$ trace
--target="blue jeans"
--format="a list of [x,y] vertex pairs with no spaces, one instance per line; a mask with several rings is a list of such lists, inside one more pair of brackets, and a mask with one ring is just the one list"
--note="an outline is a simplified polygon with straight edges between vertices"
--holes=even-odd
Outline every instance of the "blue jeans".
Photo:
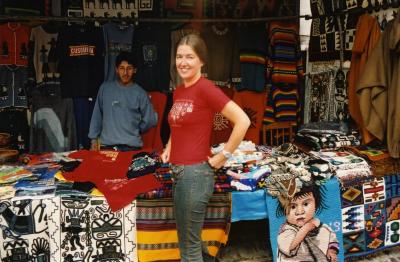
[[173,189],[174,195],[173,199],[174,203],[174,211],[177,227],[178,236],[181,261],[186,262],[191,262],[214,261],[213,257],[209,255],[206,246],[202,243],[201,234],[206,212],[208,202],[213,193],[214,187],[214,174],[213,170],[209,165],[207,161],[202,163],[190,165],[172,165]]

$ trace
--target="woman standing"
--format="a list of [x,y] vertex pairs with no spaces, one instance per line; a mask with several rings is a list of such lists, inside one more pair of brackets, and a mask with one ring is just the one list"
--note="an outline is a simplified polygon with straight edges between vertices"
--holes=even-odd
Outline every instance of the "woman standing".
[[[177,226],[181,261],[188,261],[197,262],[215,260],[208,253],[206,247],[202,246],[201,233],[208,202],[213,193],[214,185],[214,174],[213,169],[220,169],[242,140],[250,124],[250,120],[242,109],[232,101],[217,87],[210,81],[201,76],[201,68],[206,63],[207,51],[205,43],[198,35],[192,34],[183,37],[178,44],[176,55],[176,63],[177,71],[183,82],[174,92],[173,103],[168,119],[171,130],[171,136],[161,157],[164,162],[171,162],[174,181],[174,209]],[[233,130],[222,152],[210,157],[210,140],[214,115],[219,112],[233,123]]]

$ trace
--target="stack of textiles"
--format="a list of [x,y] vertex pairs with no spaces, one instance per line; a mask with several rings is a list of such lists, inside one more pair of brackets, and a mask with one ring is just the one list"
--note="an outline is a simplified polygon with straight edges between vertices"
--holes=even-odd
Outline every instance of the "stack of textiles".
[[162,185],[162,187],[154,190],[149,191],[145,193],[140,194],[136,197],[139,199],[151,199],[168,198],[172,197],[172,185],[171,172],[170,167],[168,163],[160,163],[159,167],[157,168],[155,172],[155,176]]
[[55,179],[54,177],[57,171],[57,170],[44,170],[40,173],[37,173],[33,176],[25,178],[20,179],[14,186],[16,190],[15,197],[23,197],[27,196],[31,197],[35,196],[40,197],[50,196],[48,195],[54,196],[56,187],[55,184]]
[[356,146],[360,145],[360,139],[357,132],[350,132],[346,127],[339,123],[331,122],[322,122],[318,123],[308,123],[301,127],[295,137],[295,143],[308,148],[312,150],[317,151],[323,149],[335,149],[340,148],[346,146]]
[[[232,157],[227,160],[223,168],[222,168],[216,172],[216,177],[215,192],[227,192],[232,190],[243,191],[253,191],[257,189],[257,183],[261,178],[270,174],[270,169],[263,160],[264,156],[263,152],[258,151],[254,143],[250,141],[242,141],[238,148],[233,152]],[[211,152],[215,154],[219,153],[224,147],[224,143],[212,147]]]
[[380,176],[398,174],[400,173],[400,159],[391,158],[386,148],[384,148],[381,146],[374,147],[363,145],[359,146],[355,146],[347,147],[348,150],[361,157],[367,160],[371,167],[372,173],[376,176]]
[[364,159],[353,154],[347,151],[320,151],[318,152],[314,151],[310,151],[310,154],[317,158],[327,162],[332,170],[343,186],[347,186],[358,181],[366,181],[371,179],[372,173],[369,165]]
[[7,165],[4,165],[0,166],[0,184],[1,186],[8,185],[12,185],[16,183],[19,179],[33,176],[33,174],[31,171],[27,170],[22,166]]
[[301,187],[305,183],[310,182],[312,175],[308,170],[308,164],[309,157],[300,151],[294,144],[286,143],[272,149],[271,154],[266,156],[264,160],[271,168],[271,175],[264,177],[258,181],[258,188],[266,188],[268,192],[271,196],[278,197],[278,196],[289,197],[293,196]]
[[223,167],[215,171],[215,176],[214,192],[228,192],[232,191],[232,188],[230,184],[229,177],[227,174],[228,168]]

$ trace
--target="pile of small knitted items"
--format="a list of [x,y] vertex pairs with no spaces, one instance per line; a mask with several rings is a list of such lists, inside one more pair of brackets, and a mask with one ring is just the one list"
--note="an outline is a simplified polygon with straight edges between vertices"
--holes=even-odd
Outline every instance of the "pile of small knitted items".
[[128,169],[127,176],[128,179],[131,179],[149,174],[155,173],[156,169],[160,166],[161,162],[161,160],[158,154],[154,152],[153,153],[143,152],[139,152],[132,157],[132,161]]
[[269,157],[273,160],[270,161],[271,175],[268,176],[259,181],[258,186],[266,188],[269,194],[274,197],[291,199],[296,193],[300,191],[303,186],[309,186],[313,184],[318,185],[324,184],[332,175],[331,169],[327,163],[323,161],[317,161],[312,159],[307,155],[300,152],[294,144],[287,143],[273,149],[273,154]]

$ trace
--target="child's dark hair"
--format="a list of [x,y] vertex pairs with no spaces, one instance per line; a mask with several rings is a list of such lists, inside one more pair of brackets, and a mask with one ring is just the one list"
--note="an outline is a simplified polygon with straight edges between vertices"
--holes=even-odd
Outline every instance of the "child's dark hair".
[[120,64],[124,61],[125,61],[129,64],[136,68],[136,61],[135,57],[132,53],[124,51],[121,51],[116,58],[115,65],[118,68]]
[[[325,197],[325,190],[324,186],[317,186],[317,185],[313,183],[310,185],[303,185],[303,186],[299,192],[298,192],[294,195],[292,200],[305,196],[307,194],[312,193],[314,197],[315,201],[316,210],[316,214],[319,214],[322,210],[327,208],[325,204],[324,205]],[[278,205],[276,211],[276,216],[279,217],[284,216],[286,215],[285,208],[282,203],[278,199]]]

